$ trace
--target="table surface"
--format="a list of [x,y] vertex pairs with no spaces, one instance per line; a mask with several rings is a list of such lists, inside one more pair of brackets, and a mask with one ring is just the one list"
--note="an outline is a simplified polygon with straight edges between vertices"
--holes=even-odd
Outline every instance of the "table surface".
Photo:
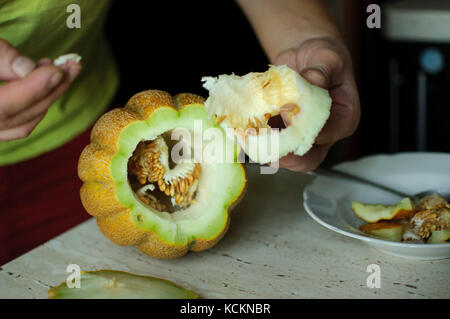
[[[387,255],[372,248],[360,241],[337,234],[314,222],[304,210],[301,196],[303,189],[314,177],[281,169],[276,175],[260,175],[259,167],[248,165],[249,181],[247,194],[232,213],[231,226],[226,236],[212,249],[198,253],[191,253],[176,260],[158,260],[145,255],[133,247],[122,247],[114,245],[100,233],[93,218],[20,257],[0,267],[0,298],[48,298],[47,289],[65,281],[68,275],[66,269],[68,264],[77,264],[84,270],[114,269],[139,274],[165,278],[194,291],[205,298],[450,298],[450,260],[424,261],[404,259]],[[371,263],[380,266],[381,288],[369,288],[366,283],[371,273],[366,270]]]

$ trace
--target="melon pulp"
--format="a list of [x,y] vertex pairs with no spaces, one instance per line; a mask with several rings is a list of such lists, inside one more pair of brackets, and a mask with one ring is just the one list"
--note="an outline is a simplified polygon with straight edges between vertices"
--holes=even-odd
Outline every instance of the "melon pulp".
[[[209,118],[203,106],[201,97],[190,94],[181,94],[174,97],[163,91],[149,90],[137,94],[130,99],[125,108],[110,111],[99,119],[93,129],[91,136],[91,143],[83,151],[80,157],[78,169],[79,175],[84,183],[80,191],[82,202],[88,213],[96,217],[98,225],[103,234],[117,244],[137,246],[140,250],[149,255],[160,258],[174,258],[186,254],[188,250],[200,251],[211,247],[219,241],[228,229],[229,222],[229,212],[240,199],[246,189],[246,174],[243,165],[236,161],[239,150],[236,144],[229,143],[222,128]],[[129,165],[136,151],[142,143],[151,143],[158,141],[167,148],[165,155],[171,156],[171,148],[176,146],[180,140],[173,141],[171,137],[173,132],[184,132],[183,142],[194,149],[200,140],[200,157],[193,151],[192,156],[176,163],[166,159],[166,171],[163,177],[169,187],[175,178],[185,179],[185,187],[193,187],[187,182],[189,175],[195,174],[195,188],[187,201],[177,201],[173,193],[166,194],[160,190],[161,185],[149,183],[145,179],[141,180],[142,185],[136,185],[136,178],[130,174]],[[148,196],[161,203],[156,205],[144,200]],[[188,169],[197,168],[195,172]],[[157,157],[163,162],[163,157]]]
[[[313,145],[316,138],[325,124],[330,114],[331,98],[327,90],[312,85],[296,72],[285,65],[280,66],[270,66],[269,70],[263,73],[250,73],[243,76],[229,75],[221,75],[217,77],[203,77],[204,86],[209,92],[209,96],[205,103],[205,107],[211,116],[215,116],[220,124],[225,128],[232,129],[227,131],[228,138],[235,138],[251,160],[260,163],[276,162],[280,158],[291,152],[300,156],[305,154]],[[281,130],[272,129],[269,124],[270,119],[280,115],[281,108],[286,105],[291,106],[286,115],[290,123],[287,127]]]

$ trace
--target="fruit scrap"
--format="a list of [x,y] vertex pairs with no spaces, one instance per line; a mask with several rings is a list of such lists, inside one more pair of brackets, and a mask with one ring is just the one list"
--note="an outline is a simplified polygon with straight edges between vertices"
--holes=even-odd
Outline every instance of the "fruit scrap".
[[423,198],[416,206],[409,198],[405,198],[393,205],[369,204],[365,204],[354,201],[351,206],[356,215],[368,223],[359,227],[361,231],[386,239],[398,241],[414,241],[419,240],[426,241],[430,243],[444,242],[449,240],[450,226],[450,204],[443,198],[437,194],[434,194]]
[[441,231],[450,228],[450,204],[443,198],[437,194],[433,194],[422,199],[417,206],[417,212],[410,221],[411,226],[419,236],[425,239],[431,236],[434,231]]
[[403,226],[401,223],[388,221],[382,221],[384,222],[370,223],[366,224],[359,227],[360,230],[366,233],[388,240],[395,241],[401,241],[403,233]]

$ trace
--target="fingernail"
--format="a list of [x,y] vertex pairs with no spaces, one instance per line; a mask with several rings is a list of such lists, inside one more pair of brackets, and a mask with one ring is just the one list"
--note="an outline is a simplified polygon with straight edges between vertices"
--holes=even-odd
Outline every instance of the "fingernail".
[[34,61],[24,56],[18,56],[14,61],[12,65],[12,68],[15,73],[22,78],[29,74],[35,67],[35,65],[36,65]]
[[63,73],[59,71],[56,71],[51,77],[48,83],[48,88],[51,89],[52,89],[58,85],[61,81],[63,77]]
[[328,78],[326,72],[319,67],[315,67],[313,68],[309,68],[305,70],[303,70],[302,75],[304,78],[314,85],[316,85],[320,87],[325,88],[328,86]]

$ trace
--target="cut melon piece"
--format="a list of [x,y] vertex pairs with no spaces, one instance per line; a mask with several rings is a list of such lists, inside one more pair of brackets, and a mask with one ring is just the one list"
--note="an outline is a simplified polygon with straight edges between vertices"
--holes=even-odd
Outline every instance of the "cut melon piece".
[[431,235],[427,241],[427,243],[444,243],[450,241],[450,229],[444,229],[446,230],[441,230],[433,231]]
[[[174,97],[164,91],[148,90],[137,94],[130,99],[125,107],[108,112],[97,121],[92,131],[91,142],[83,151],[79,159],[78,172],[83,184],[80,193],[82,202],[88,213],[96,217],[98,226],[104,235],[118,245],[134,245],[148,255],[160,258],[174,258],[186,254],[189,250],[198,251],[208,249],[217,243],[227,231],[229,224],[229,212],[242,197],[246,188],[246,173],[243,165],[237,161],[239,149],[236,144],[228,143],[223,129],[208,117],[203,105],[204,99],[192,94],[181,94]],[[201,144],[200,157],[196,157],[196,145]],[[187,155],[177,162],[173,155]],[[209,154],[217,158],[206,158],[202,156]],[[187,147],[176,150],[179,145]]]
[[[235,138],[251,160],[260,163],[276,162],[279,158],[292,152],[300,156],[305,154],[313,145],[316,138],[330,115],[331,99],[328,91],[311,84],[286,65],[281,66],[270,66],[269,70],[263,73],[250,73],[243,76],[229,75],[221,75],[217,78],[211,77],[202,77],[203,85],[209,92],[209,96],[205,103],[205,107],[210,115],[215,117],[217,122],[227,129],[228,138]],[[292,107],[287,114],[290,124],[287,128],[280,130],[271,129],[268,123],[269,119],[280,114],[281,107],[288,104]]]
[[63,65],[67,63],[68,61],[72,61],[77,62],[81,61],[81,56],[75,53],[71,53],[67,54],[60,56],[54,60],[54,65],[57,66]]
[[371,204],[362,203],[357,201],[352,201],[352,208],[356,215],[363,220],[369,223],[373,223],[377,222],[381,220],[394,220],[408,218],[412,217],[415,213],[414,208],[414,204],[410,198],[404,198],[397,203],[393,205]]
[[387,240],[400,242],[402,240],[403,234],[403,224],[394,222],[388,221],[387,222],[383,222],[371,223],[360,226],[359,229],[364,232],[377,237]]
[[141,276],[119,271],[105,270],[100,271],[86,272],[82,272],[80,280],[80,287],[68,288],[66,282],[64,282],[57,286],[52,288],[48,291],[50,299],[196,299],[199,297],[193,292],[183,288],[167,280],[146,276]]

